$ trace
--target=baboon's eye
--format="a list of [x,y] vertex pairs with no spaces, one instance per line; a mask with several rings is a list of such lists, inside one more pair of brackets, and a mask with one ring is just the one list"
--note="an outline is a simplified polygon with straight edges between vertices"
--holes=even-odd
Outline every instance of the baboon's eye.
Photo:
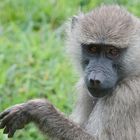
[[114,58],[118,56],[119,56],[120,52],[120,50],[113,46],[108,46],[106,49],[106,53],[108,57]]
[[82,44],[83,49],[90,54],[94,54],[98,52],[99,51],[99,47],[97,45],[93,44]]
[[88,52],[92,54],[97,53],[97,47],[95,46],[88,46],[87,49]]

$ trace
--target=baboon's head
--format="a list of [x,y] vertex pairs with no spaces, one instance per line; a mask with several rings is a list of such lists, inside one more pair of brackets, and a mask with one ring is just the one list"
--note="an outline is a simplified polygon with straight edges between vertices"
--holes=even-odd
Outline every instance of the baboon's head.
[[79,74],[84,78],[85,84],[90,94],[95,97],[102,97],[109,94],[107,93],[112,93],[111,91],[115,88],[117,84],[121,82],[124,78],[140,74],[140,21],[135,17],[129,13],[124,9],[118,6],[102,6],[97,8],[89,13],[85,14],[81,14],[77,17],[73,17],[70,29],[68,33],[69,37],[68,45],[68,49],[77,66]]

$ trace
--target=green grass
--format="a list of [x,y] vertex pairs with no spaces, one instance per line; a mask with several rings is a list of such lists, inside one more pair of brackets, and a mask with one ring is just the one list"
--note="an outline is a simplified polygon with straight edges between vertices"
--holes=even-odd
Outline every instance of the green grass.
[[[17,103],[19,103],[35,98],[47,98],[61,110],[69,114],[73,106],[74,96],[74,85],[77,80],[77,77],[69,61],[69,58],[66,57],[65,49],[65,45],[64,30],[63,25],[68,18],[75,14],[80,10],[87,11],[97,6],[98,5],[102,4],[102,0],[44,0],[0,0],[0,67],[0,112],[6,108]],[[41,135],[33,124],[29,125],[23,130],[18,131],[13,139],[16,140],[32,140],[36,139],[39,140],[43,140],[43,136]],[[130,1],[128,0],[116,0],[118,3],[123,5],[136,15],[140,17],[140,10],[139,12],[140,2],[137,0]],[[2,131],[0,131],[0,140],[7,140],[7,136],[2,134]],[[108,0],[104,3],[114,3],[110,0]]]

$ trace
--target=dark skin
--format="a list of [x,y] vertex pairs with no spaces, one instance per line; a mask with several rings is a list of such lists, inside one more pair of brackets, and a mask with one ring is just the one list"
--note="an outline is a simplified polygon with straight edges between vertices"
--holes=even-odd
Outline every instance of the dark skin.
[[122,57],[123,49],[118,49],[118,48],[111,45],[99,44],[82,44],[82,54],[83,58],[82,61],[83,68],[86,74],[85,77],[85,82],[89,91],[92,96],[100,98],[101,97],[103,97],[111,93],[113,89],[114,88],[121,77],[119,60],[121,55]]

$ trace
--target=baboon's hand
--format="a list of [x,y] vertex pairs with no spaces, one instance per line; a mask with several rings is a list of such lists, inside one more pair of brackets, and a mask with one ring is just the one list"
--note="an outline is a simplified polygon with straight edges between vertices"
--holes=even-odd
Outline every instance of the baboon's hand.
[[17,129],[22,129],[28,122],[29,124],[30,119],[30,115],[29,115],[27,110],[26,103],[22,104],[16,105],[8,109],[1,113],[0,114],[0,129],[3,129],[4,127],[4,132],[2,133],[7,134],[8,134],[8,137],[13,137],[14,134]]

